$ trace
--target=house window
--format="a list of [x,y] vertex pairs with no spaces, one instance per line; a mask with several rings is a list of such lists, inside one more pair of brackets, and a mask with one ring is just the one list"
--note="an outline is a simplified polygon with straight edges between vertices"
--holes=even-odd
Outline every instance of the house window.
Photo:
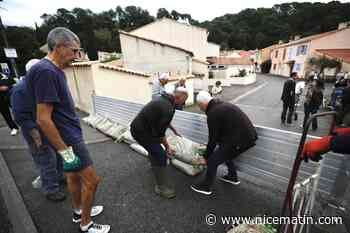
[[289,48],[288,51],[288,60],[292,60],[293,56],[294,49],[293,48]]
[[285,60],[286,56],[286,47],[283,51],[283,60]]
[[300,72],[301,70],[301,64],[300,63],[296,63],[294,66],[294,72]]
[[275,53],[275,58],[279,57],[278,56],[278,50],[276,50]]
[[276,64],[273,64],[273,70],[276,70]]
[[298,46],[297,51],[297,56],[302,55],[306,55],[307,51],[307,45],[300,45],[302,46]]
[[219,65],[218,68],[220,69],[224,69],[226,67],[222,65]]

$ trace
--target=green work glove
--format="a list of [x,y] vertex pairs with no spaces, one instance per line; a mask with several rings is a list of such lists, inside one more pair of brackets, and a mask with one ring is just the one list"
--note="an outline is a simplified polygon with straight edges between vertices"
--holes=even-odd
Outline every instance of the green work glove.
[[68,147],[66,150],[60,151],[59,152],[63,159],[63,170],[66,172],[71,172],[77,170],[79,167],[80,169],[81,162],[79,157],[74,154],[72,147]]

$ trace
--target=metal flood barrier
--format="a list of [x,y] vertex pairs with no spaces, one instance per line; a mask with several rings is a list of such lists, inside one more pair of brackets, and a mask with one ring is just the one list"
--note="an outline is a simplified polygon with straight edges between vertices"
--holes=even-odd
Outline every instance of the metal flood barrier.
[[[255,146],[235,159],[235,163],[238,171],[248,176],[253,177],[255,182],[263,181],[272,185],[283,192],[286,190],[301,136],[300,134],[266,127],[256,126],[259,138]],[[301,182],[307,179],[320,170],[320,177],[318,185],[318,192],[328,195],[332,193],[334,189],[336,178],[341,168],[344,156],[339,154],[329,153],[329,155],[325,155],[323,160],[319,163],[315,163],[311,162],[302,164],[298,177],[297,182]],[[136,103],[99,96],[93,96],[94,113],[106,117],[116,122],[128,125],[144,105]],[[205,114],[199,114],[181,111],[176,111],[174,118],[172,123],[181,134],[195,142],[203,144],[207,144],[208,132]],[[317,168],[321,166],[319,170]]]

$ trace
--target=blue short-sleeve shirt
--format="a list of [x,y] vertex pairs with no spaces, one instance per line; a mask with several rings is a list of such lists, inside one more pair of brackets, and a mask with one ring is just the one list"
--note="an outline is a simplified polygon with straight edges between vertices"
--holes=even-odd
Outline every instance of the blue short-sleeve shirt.
[[33,110],[36,114],[36,105],[45,103],[53,105],[52,119],[64,142],[68,145],[73,145],[83,141],[82,131],[79,119],[75,111],[74,103],[67,82],[64,72],[60,69],[48,59],[43,59],[33,66],[28,73],[26,77],[26,81],[29,92],[34,99]]

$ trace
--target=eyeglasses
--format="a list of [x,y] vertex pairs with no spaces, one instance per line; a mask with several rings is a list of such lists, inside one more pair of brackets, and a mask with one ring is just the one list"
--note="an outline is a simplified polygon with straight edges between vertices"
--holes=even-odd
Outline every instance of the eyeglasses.
[[81,51],[83,51],[83,49],[82,48],[68,47],[66,48],[68,48],[75,54]]

